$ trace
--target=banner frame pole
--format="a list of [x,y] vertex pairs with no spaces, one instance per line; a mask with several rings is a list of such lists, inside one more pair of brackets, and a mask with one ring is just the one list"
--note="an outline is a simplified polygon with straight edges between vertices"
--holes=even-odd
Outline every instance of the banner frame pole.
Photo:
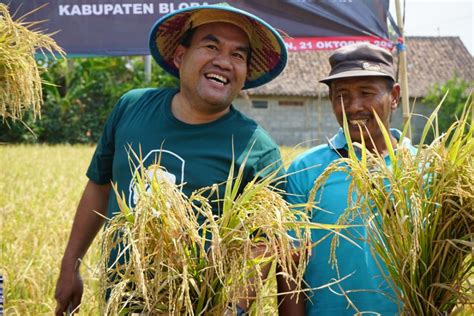
[[145,81],[146,83],[150,83],[151,82],[152,72],[152,59],[151,55],[145,55],[144,58],[144,67]]
[[406,135],[411,141],[412,135],[410,117],[411,116],[409,102],[408,80],[407,71],[407,61],[405,41],[404,30],[404,25],[402,16],[401,11],[400,0],[395,0],[397,20],[398,27],[400,31],[400,35],[401,41],[400,45],[401,49],[397,47],[399,55],[400,69],[400,74],[401,96],[402,102],[403,122],[408,126]]

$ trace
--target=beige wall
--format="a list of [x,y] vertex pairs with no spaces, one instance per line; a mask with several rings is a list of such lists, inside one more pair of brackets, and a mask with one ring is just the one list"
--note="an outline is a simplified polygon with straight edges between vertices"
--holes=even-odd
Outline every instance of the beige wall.
[[[263,100],[268,102],[268,108],[262,109],[253,108],[250,99],[239,98],[232,103],[244,113],[255,120],[268,131],[278,144],[282,145],[291,146],[302,145],[306,147],[310,147],[324,142],[336,132],[338,127],[327,99],[322,100],[297,97],[265,98],[259,97],[255,97],[251,100]],[[292,101],[303,102],[304,106],[286,105],[280,105],[278,101],[290,102]]]
[[[266,129],[279,145],[283,145],[292,147],[297,145],[309,147],[326,142],[328,138],[334,135],[339,126],[334,116],[328,98],[280,97],[252,97],[251,99],[239,97],[233,103],[235,107],[258,122],[262,127]],[[418,143],[423,127],[426,122],[425,118],[418,116],[414,116],[412,120],[413,137],[412,138],[414,143]],[[401,129],[403,122],[401,107],[393,112],[392,122],[392,126]],[[430,110],[418,102],[415,107],[415,112],[425,116],[430,114]],[[250,100],[259,100],[268,102],[268,107],[263,109],[253,108]],[[280,105],[278,101],[292,101],[303,102],[303,106],[296,106]]]

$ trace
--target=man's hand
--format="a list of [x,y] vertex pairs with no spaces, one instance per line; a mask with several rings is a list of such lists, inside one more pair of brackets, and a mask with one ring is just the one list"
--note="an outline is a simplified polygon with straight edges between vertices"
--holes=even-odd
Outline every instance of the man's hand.
[[78,269],[74,265],[72,269],[70,268],[62,268],[56,286],[55,298],[57,303],[55,314],[57,316],[63,316],[64,314],[69,315],[69,312],[78,312],[81,300],[83,293],[83,282]]
[[111,184],[99,185],[89,180],[87,184],[77,209],[69,239],[63,258],[59,277],[56,286],[55,298],[57,302],[57,306],[55,314],[58,316],[70,312],[76,312],[81,300],[83,292],[83,282],[79,272],[78,258],[83,258],[94,238],[102,226],[106,215],[109,192]]

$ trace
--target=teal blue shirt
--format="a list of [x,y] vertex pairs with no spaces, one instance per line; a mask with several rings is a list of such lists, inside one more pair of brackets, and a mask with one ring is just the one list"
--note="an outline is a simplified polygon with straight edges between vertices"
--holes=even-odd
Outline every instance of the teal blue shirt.
[[[364,227],[353,227],[342,232],[347,235],[361,247],[360,249],[342,239],[336,250],[336,255],[341,278],[348,277],[343,281],[328,288],[312,291],[309,299],[306,303],[306,315],[352,315],[358,312],[373,312],[385,315],[393,315],[398,313],[397,305],[380,292],[387,294],[394,298],[394,294],[382,276],[366,241],[366,231]],[[326,144],[320,145],[300,155],[291,165],[288,170],[287,199],[291,204],[304,203],[308,201],[310,192],[314,185],[314,180],[335,160],[340,157],[334,149],[347,149],[347,143],[341,128],[336,135]],[[333,172],[316,195],[315,201],[320,201],[315,205],[324,210],[313,210],[311,222],[334,224],[347,207],[348,192],[350,180],[345,172]],[[331,238],[327,238],[312,249],[312,253],[305,274],[305,280],[310,288],[316,288],[327,284],[339,279],[336,270],[330,265],[330,256]],[[311,237],[313,242],[320,240],[328,233],[323,230],[312,230]],[[391,130],[392,134],[399,140],[401,134],[398,130]],[[413,149],[407,138],[401,143]],[[344,296],[344,292],[357,309],[352,306]],[[351,224],[361,223],[361,219],[356,219]]]
[[[265,168],[269,166],[262,175],[281,167],[281,159],[278,147],[266,132],[254,121],[245,116],[231,106],[230,111],[218,120],[209,123],[192,125],[180,121],[174,117],[171,111],[171,102],[178,89],[137,89],[126,93],[119,101],[108,119],[87,172],[88,179],[98,184],[117,183],[119,193],[124,193],[128,206],[134,206],[137,198],[132,176],[137,172],[141,172],[137,158],[132,152],[141,157],[145,168],[158,162],[167,170],[165,176],[177,185],[183,185],[182,190],[188,197],[194,190],[225,182],[234,159],[236,171],[247,157],[243,179],[244,185]],[[108,217],[119,211],[115,194],[111,191],[108,208]]]

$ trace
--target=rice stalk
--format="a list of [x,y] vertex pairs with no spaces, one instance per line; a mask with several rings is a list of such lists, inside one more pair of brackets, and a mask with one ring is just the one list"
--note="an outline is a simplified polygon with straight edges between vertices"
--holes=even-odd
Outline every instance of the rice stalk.
[[[231,168],[224,193],[217,201],[208,199],[219,191],[220,184],[202,189],[187,197],[173,184],[159,176],[163,168],[155,164],[135,177],[139,192],[137,205],[132,209],[128,208],[123,197],[116,191],[120,207],[120,213],[110,220],[103,236],[103,257],[107,258],[113,250],[119,250],[119,258],[115,265],[105,264],[100,276],[103,290],[111,292],[109,300],[103,302],[104,314],[113,315],[135,311],[147,314],[192,315],[215,314],[221,315],[227,310],[235,311],[238,299],[249,299],[254,301],[252,308],[255,314],[264,309],[266,298],[262,293],[269,280],[275,280],[277,264],[280,271],[300,285],[306,264],[310,234],[309,228],[301,229],[309,221],[305,213],[291,209],[281,196],[280,191],[271,185],[276,179],[276,172],[262,179],[255,178],[241,190],[244,163],[236,173]],[[220,204],[219,214],[214,213],[211,205],[216,202]],[[301,256],[297,264],[293,260],[293,255]],[[289,231],[294,231],[296,238],[290,236]],[[300,246],[294,247],[295,238]],[[291,271],[298,271],[294,276]]]
[[7,5],[0,3],[0,115],[3,119],[10,118],[13,120],[21,119],[24,112],[28,109],[32,109],[34,117],[40,116],[40,109],[43,102],[42,95],[40,72],[42,71],[37,64],[35,60],[35,54],[38,49],[46,59],[46,52],[55,58],[54,51],[64,57],[64,52],[49,35],[34,29],[38,22],[25,22],[25,15],[15,21],[9,13]]
[[[415,155],[401,145],[395,150],[389,150],[387,158],[366,150],[363,141],[358,151],[353,147],[349,147],[349,158],[342,159],[333,164],[318,181],[322,183],[329,174],[336,171],[346,172],[351,178],[348,200],[349,208],[340,220],[341,225],[349,223],[354,216],[361,216],[368,232],[367,240],[382,273],[389,282],[396,295],[396,300],[399,304],[400,312],[405,315],[437,315],[458,312],[473,306],[473,296],[469,281],[473,279],[474,213],[474,128],[472,118],[472,104],[467,103],[462,116],[442,135],[438,135],[430,145],[420,145]],[[379,119],[379,125],[385,135],[386,143],[391,144],[387,133]],[[436,110],[428,121],[427,126],[435,120]],[[426,126],[424,134],[430,128]]]

